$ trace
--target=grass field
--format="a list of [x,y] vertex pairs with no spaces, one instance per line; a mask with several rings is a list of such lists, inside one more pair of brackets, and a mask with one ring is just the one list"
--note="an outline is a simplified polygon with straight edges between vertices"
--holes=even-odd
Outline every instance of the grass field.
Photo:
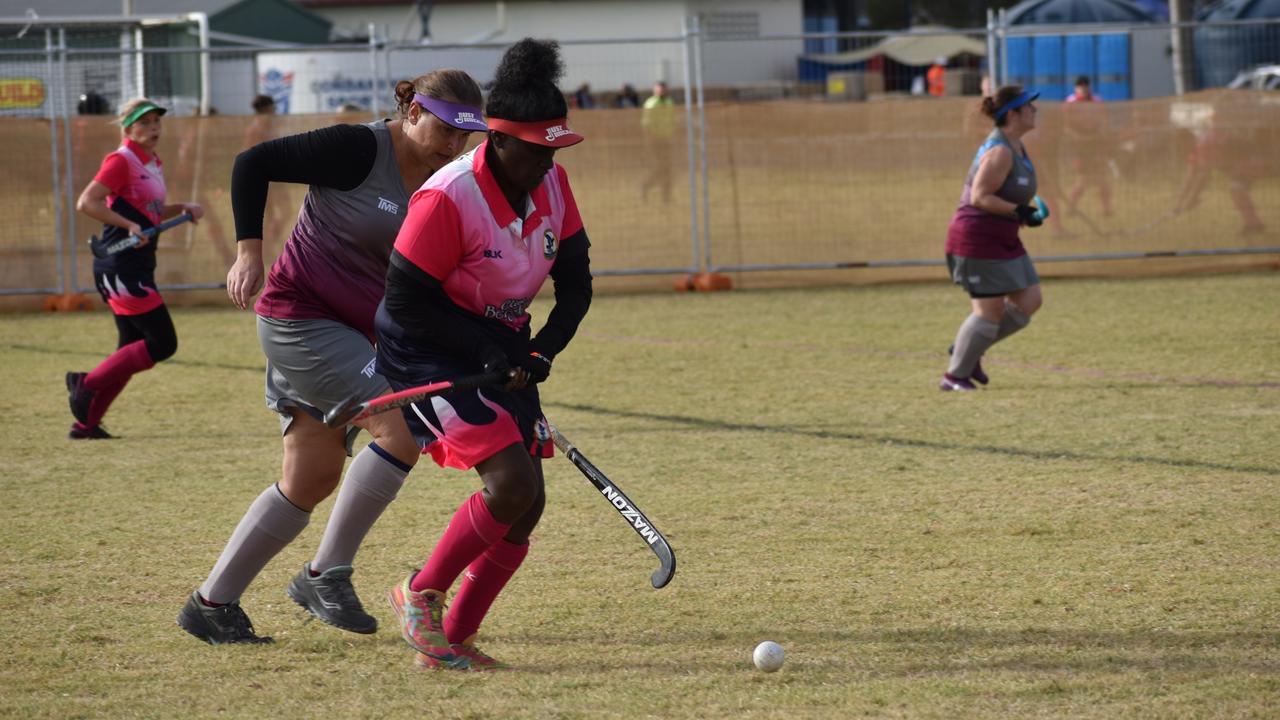
[[[277,421],[263,406],[261,364],[251,315],[224,310],[176,310],[181,345],[175,359],[135,379],[105,422],[122,440],[69,442],[63,372],[91,367],[115,342],[107,314],[9,315],[0,320],[8,408],[1,479],[0,717],[438,717],[443,718],[1276,717],[1280,701],[1280,273],[1192,278],[1048,281],[1045,307],[1028,330],[993,349],[986,364],[993,384],[977,394],[940,394],[934,387],[966,304],[961,292],[943,283],[688,295],[602,295],[544,391],[548,416],[628,492],[669,538],[680,560],[675,581],[660,592],[647,586],[655,558],[567,461],[548,464],[549,503],[532,554],[488,619],[482,645],[517,671],[485,676],[415,671],[383,593],[422,560],[458,503],[477,487],[472,475],[421,464],[357,558],[356,586],[384,626],[375,636],[356,636],[304,619],[283,588],[316,546],[331,503],[323,504],[302,537],[267,568],[243,600],[259,631],[276,637],[274,647],[208,647],[179,631],[173,619],[249,503],[279,472]],[[750,650],[765,638],[784,644],[788,663],[772,676],[751,667]]]

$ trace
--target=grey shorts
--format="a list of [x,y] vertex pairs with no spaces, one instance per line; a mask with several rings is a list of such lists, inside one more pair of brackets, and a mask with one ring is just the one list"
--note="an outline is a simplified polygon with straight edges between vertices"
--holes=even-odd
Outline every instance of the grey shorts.
[[[294,420],[289,409],[298,408],[321,422],[325,412],[352,396],[368,399],[388,392],[390,387],[386,380],[374,371],[375,348],[362,333],[340,322],[329,320],[285,320],[258,316],[257,323],[259,341],[268,360],[265,385],[266,405],[280,414],[282,436]],[[358,431],[358,427],[348,426],[346,440],[348,455]]]
[[1011,259],[983,259],[947,254],[946,260],[953,282],[963,288],[974,298],[999,297],[1039,284],[1040,280],[1029,255]]

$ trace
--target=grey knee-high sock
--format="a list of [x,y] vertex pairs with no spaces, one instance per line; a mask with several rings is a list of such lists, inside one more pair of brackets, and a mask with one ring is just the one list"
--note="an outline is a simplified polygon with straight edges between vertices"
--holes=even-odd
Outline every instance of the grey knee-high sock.
[[1023,312],[1016,306],[1011,303],[1006,302],[1004,306],[1004,313],[999,327],[999,331],[995,340],[997,342],[1004,339],[1026,327],[1031,320],[1030,316]]
[[374,443],[370,443],[352,462],[347,471],[321,542],[311,566],[313,572],[319,573],[336,566],[350,566],[362,541],[387,506],[395,499],[411,467],[401,462]]
[[217,603],[237,602],[253,579],[272,558],[301,533],[310,520],[310,513],[293,505],[274,484],[262,492],[251,505],[236,528],[209,576],[199,589],[200,595],[206,600]]
[[1001,325],[985,320],[976,314],[971,314],[960,327],[957,333],[948,371],[949,375],[958,378],[969,378],[975,365],[985,352],[997,339]]

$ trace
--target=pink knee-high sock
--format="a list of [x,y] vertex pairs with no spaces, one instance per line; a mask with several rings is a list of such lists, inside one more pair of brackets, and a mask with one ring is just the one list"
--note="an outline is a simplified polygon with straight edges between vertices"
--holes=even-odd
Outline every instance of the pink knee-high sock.
[[84,385],[87,389],[96,391],[103,390],[118,386],[122,389],[132,375],[149,369],[155,365],[148,351],[144,340],[139,340],[118,349],[104,360],[85,377]]
[[461,572],[490,547],[499,541],[510,530],[510,525],[499,522],[495,519],[485,503],[482,492],[476,492],[459,507],[422,570],[412,580],[411,589],[416,592],[429,589],[447,592]]
[[96,391],[91,401],[88,416],[88,426],[93,427],[99,424],[114,400],[129,382],[127,377],[123,383],[105,388]]
[[493,602],[520,566],[529,551],[529,544],[513,544],[503,539],[492,546],[468,567],[445,621],[445,633],[451,643],[463,642],[476,633]]

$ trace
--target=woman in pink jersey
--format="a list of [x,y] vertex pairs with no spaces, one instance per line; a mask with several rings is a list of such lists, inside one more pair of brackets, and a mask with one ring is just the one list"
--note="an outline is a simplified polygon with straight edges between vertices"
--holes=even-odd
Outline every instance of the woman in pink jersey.
[[959,205],[949,225],[945,247],[947,264],[954,282],[966,290],[971,298],[971,313],[957,331],[948,367],[938,385],[942,391],[975,391],[974,382],[985,384],[989,381],[979,362],[985,352],[995,343],[1026,327],[1042,302],[1039,278],[1018,234],[1021,226],[1038,227],[1048,216],[1048,209],[1037,196],[1036,172],[1023,144],[1023,137],[1036,127],[1038,93],[1025,92],[1019,85],[1001,87],[993,97],[982,98],[982,112],[994,121],[995,127],[978,150],[966,178]]
[[[175,328],[154,280],[157,238],[143,239],[136,247],[94,259],[93,270],[96,288],[113,313],[118,333],[118,349],[90,372],[67,372],[66,379],[70,408],[75,420],[68,435],[73,439],[107,439],[112,437],[99,425],[108,408],[133,376],[174,355],[177,345]],[[161,136],[161,117],[167,110],[147,99],[136,99],[124,105],[118,117],[123,137],[122,145],[103,160],[101,167],[79,197],[76,209],[103,224],[103,244],[109,244],[135,235],[185,211],[198,221],[204,210],[196,203],[167,203],[162,163],[155,152]]]
[[[212,644],[268,642],[255,633],[239,600],[258,573],[308,525],[312,511],[343,481],[319,547],[286,587],[287,596],[322,622],[354,633],[375,633],[377,620],[364,610],[351,581],[356,553],[367,533],[398,492],[422,452],[400,415],[384,414],[345,428],[330,428],[322,422],[325,413],[351,396],[370,398],[388,392],[389,384],[374,367],[374,314],[382,296],[390,251],[406,215],[410,193],[462,151],[471,132],[483,129],[480,86],[463,70],[439,69],[395,86],[399,119],[333,126],[258,144],[237,156],[232,178],[232,199],[238,240],[237,261],[228,273],[227,293],[237,308],[246,309],[259,289],[263,290],[254,306],[259,339],[267,359],[266,402],[280,417],[284,460],[281,480],[266,487],[250,504],[205,581],[188,598],[176,621],[189,633]],[[302,183],[310,186],[288,241],[263,283],[264,211],[272,182]],[[374,437],[342,473],[355,436],[363,428]]]
[[[391,591],[391,603],[401,621],[401,631],[421,666],[490,671],[504,666],[475,647],[476,632],[494,600],[524,560],[545,502],[541,461],[553,452],[536,385],[548,377],[554,357],[566,347],[589,308],[592,290],[587,237],[564,169],[552,160],[557,150],[583,140],[568,128],[566,103],[556,84],[564,70],[556,43],[525,39],[511,47],[501,59],[485,109],[490,127],[486,143],[438,171],[410,200],[408,216],[397,238],[387,275],[386,295],[377,313],[378,369],[396,389],[485,371],[510,378],[503,387],[456,393],[405,408],[404,417],[421,444],[440,466],[477,470],[484,487],[461,505],[421,571],[411,575]],[[555,303],[544,326],[532,335],[527,308],[549,275],[555,284]],[[445,618],[443,600],[464,570],[466,574]]]

